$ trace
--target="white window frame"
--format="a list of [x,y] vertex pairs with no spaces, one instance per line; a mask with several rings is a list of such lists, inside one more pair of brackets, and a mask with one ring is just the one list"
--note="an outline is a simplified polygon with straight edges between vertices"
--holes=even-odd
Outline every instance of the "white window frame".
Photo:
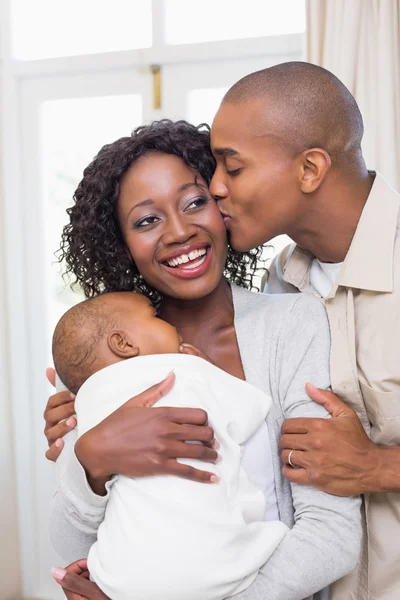
[[[271,59],[275,56],[282,60],[298,60],[302,55],[304,34],[295,34],[172,46],[162,43],[163,19],[163,0],[153,0],[153,47],[147,49],[29,61],[17,61],[11,56],[10,15],[10,0],[0,0],[1,72],[1,112],[0,116],[1,138],[3,224],[6,282],[6,307],[9,330],[9,355],[8,362],[10,390],[7,398],[0,398],[1,403],[10,403],[13,415],[10,424],[14,440],[20,556],[21,562],[22,598],[31,598],[40,596],[40,578],[48,575],[47,565],[41,565],[38,528],[45,526],[38,520],[41,513],[38,501],[37,484],[38,460],[32,449],[45,447],[42,414],[32,414],[32,395],[43,395],[43,406],[46,400],[44,376],[35,359],[35,346],[39,343],[37,325],[34,321],[43,310],[40,285],[34,285],[34,278],[28,279],[26,275],[32,268],[32,261],[35,254],[26,216],[28,212],[21,184],[25,172],[21,112],[21,89],[25,82],[39,78],[57,78],[73,74],[83,75],[125,69],[144,69],[152,65],[187,64],[260,57]],[[160,118],[155,110],[153,118]]]

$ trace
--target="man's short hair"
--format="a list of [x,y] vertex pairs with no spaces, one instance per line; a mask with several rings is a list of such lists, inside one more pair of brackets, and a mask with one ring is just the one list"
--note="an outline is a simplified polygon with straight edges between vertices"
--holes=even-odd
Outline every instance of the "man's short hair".
[[262,98],[266,99],[264,115],[260,115],[260,120],[270,118],[280,133],[285,144],[296,145],[302,150],[315,147],[323,148],[330,154],[332,162],[339,162],[343,159],[361,151],[361,142],[364,130],[362,117],[358,106],[353,96],[341,81],[328,70],[306,62],[287,62],[249,74],[233,85],[224,97],[223,102],[236,103],[243,103]]

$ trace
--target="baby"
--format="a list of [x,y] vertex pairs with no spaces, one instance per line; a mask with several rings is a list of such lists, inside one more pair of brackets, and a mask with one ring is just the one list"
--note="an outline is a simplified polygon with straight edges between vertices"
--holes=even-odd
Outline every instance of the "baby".
[[216,466],[193,460],[179,461],[215,473],[220,479],[219,484],[207,485],[176,477],[158,476],[136,479],[115,475],[104,520],[99,529],[97,542],[90,549],[88,560],[91,577],[111,600],[222,600],[242,591],[252,583],[259,569],[269,558],[289,529],[279,521],[264,521],[265,500],[263,494],[250,480],[241,466],[242,446],[259,428],[266,416],[271,401],[264,393],[245,382],[230,375],[201,358],[179,354],[180,336],[175,328],[157,317],[155,308],[146,297],[130,292],[105,294],[76,305],[65,314],[57,325],[53,339],[53,354],[56,371],[67,388],[77,394],[75,403],[79,436],[92,428],[129,399],[160,381],[173,369],[177,379],[172,391],[154,405],[201,408],[206,410],[220,446],[221,461]]

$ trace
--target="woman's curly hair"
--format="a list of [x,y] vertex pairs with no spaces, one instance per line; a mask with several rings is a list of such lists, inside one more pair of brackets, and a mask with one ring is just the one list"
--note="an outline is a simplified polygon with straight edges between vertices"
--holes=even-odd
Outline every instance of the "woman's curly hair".
[[[103,292],[120,291],[136,291],[145,295],[157,306],[161,300],[162,295],[147,284],[132,261],[128,256],[115,212],[120,190],[121,179],[133,163],[142,156],[155,152],[171,154],[180,158],[190,167],[196,170],[209,186],[216,164],[210,149],[210,129],[205,123],[196,127],[183,120],[175,122],[165,119],[135,129],[129,137],[124,137],[103,147],[86,169],[74,195],[74,205],[67,210],[70,221],[63,229],[61,245],[58,254],[58,260],[66,264],[65,274],[73,274],[76,278],[72,285],[79,283],[86,297],[91,297]],[[253,280],[261,255],[262,247],[243,253],[236,252],[229,245],[224,274],[231,282],[250,289],[254,288]]]

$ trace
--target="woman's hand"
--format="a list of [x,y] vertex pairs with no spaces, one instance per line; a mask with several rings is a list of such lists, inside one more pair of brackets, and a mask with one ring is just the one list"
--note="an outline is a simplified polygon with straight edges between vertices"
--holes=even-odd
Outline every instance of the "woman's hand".
[[57,567],[50,570],[56,582],[61,585],[68,600],[110,600],[100,589],[95,583],[89,580],[89,573],[87,567],[87,559],[82,559],[73,563],[64,569]]
[[[84,468],[93,491],[99,495],[106,494],[105,484],[115,473],[131,477],[142,477],[158,475],[173,475],[200,482],[213,483],[218,481],[218,477],[214,474],[177,462],[177,458],[196,459],[212,463],[217,461],[218,455],[215,449],[214,430],[207,424],[208,418],[205,410],[189,408],[156,407],[148,410],[154,403],[169,392],[174,384],[175,376],[172,372],[165,380],[128,401],[96,426],[80,437],[75,445],[76,456]],[[186,441],[197,441],[201,444],[187,444]]]
[[[64,435],[76,427],[75,409],[74,406],[75,396],[68,391],[63,391],[50,396],[44,414],[44,418],[46,422],[44,432],[48,440],[49,448],[46,453],[46,458],[55,462],[59,456],[64,445],[63,439]],[[55,370],[49,367],[46,371],[46,375],[50,383],[55,387]]]

